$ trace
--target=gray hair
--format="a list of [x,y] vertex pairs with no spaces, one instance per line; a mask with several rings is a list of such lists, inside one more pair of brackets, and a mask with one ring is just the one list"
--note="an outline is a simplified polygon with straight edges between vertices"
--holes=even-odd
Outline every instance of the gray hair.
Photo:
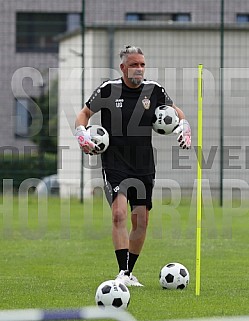
[[141,49],[138,47],[127,45],[129,46],[125,46],[120,52],[120,56],[121,62],[124,62],[128,55],[131,54],[135,53],[139,54],[144,55]]

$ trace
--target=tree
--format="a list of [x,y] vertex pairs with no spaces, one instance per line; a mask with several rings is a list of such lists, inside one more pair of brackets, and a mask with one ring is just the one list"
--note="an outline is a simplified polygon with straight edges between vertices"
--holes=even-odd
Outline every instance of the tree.
[[46,92],[44,92],[44,86],[42,92],[36,102],[41,112],[42,116],[42,121],[40,117],[34,120],[34,128],[38,128],[38,123],[40,129],[36,134],[32,136],[32,141],[38,145],[40,155],[44,155],[46,153],[50,153],[57,154],[57,138],[58,120],[57,122],[58,117],[57,112],[58,114],[58,80],[54,81]]

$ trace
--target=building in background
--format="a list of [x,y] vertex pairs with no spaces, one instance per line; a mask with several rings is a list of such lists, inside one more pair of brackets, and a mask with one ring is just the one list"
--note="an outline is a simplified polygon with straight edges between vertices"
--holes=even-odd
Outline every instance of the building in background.
[[[204,1],[200,0],[140,0],[132,1],[110,0],[31,0],[0,0],[0,41],[1,51],[0,68],[0,132],[2,153],[13,148],[23,152],[26,146],[35,146],[30,138],[33,118],[39,110],[35,103],[36,98],[42,94],[52,80],[59,76],[59,153],[58,169],[62,185],[62,195],[79,194],[79,183],[82,177],[91,194],[94,182],[98,183],[100,163],[95,158],[84,160],[84,171],[82,171],[80,151],[72,136],[73,123],[82,103],[101,80],[119,75],[118,51],[125,44],[133,43],[142,47],[146,53],[148,67],[147,78],[155,78],[164,85],[169,93],[179,106],[184,108],[193,128],[193,141],[196,146],[196,85],[190,72],[201,62],[206,69],[206,82],[210,97],[203,102],[208,105],[204,112],[206,124],[204,132],[206,138],[205,147],[205,157],[207,164],[203,176],[209,177],[212,189],[217,189],[219,177],[219,124],[220,120],[219,101],[220,31],[220,2],[215,0]],[[248,48],[249,2],[245,0],[226,0],[224,16],[225,26],[225,67],[242,68],[246,73],[248,66]],[[196,155],[194,149],[188,154],[177,155],[177,150],[171,147],[175,145],[175,138],[167,137],[167,146],[162,137],[154,136],[157,151],[158,177],[162,178],[160,185],[168,186],[170,178],[172,184],[178,184],[186,191],[194,187]],[[243,97],[247,95],[247,82],[239,80],[232,83],[238,90],[226,101],[227,113],[224,144],[239,146],[238,162],[246,155],[246,140],[243,136],[246,121],[243,115],[245,106]],[[85,74],[83,95],[81,87],[82,46],[80,28],[83,2],[85,6],[85,31],[84,56]],[[227,178],[246,178],[245,165],[242,160],[234,172],[228,170],[225,174]],[[236,132],[230,139],[231,127],[231,119],[236,105],[237,124],[243,125],[240,131],[238,125],[234,126]],[[69,68],[73,73],[65,72]],[[242,71],[242,79],[246,78]]]
[[68,32],[80,27],[81,11],[81,1],[59,0],[52,1],[46,0],[0,0],[0,42],[1,52],[0,67],[1,71],[0,76],[0,129],[1,149],[15,148],[24,153],[24,147],[34,145],[29,138],[32,132],[32,121],[38,109],[34,100],[48,87],[49,73],[49,68],[58,68],[58,42],[53,38],[60,33]]
[[[144,0],[129,1],[113,0],[73,0],[52,0],[0,0],[0,41],[1,53],[0,66],[1,70],[0,77],[0,128],[1,146],[12,146],[21,150],[31,143],[29,137],[32,124],[32,116],[33,104],[30,98],[39,96],[42,90],[42,81],[48,85],[48,68],[58,68],[58,44],[54,37],[59,34],[72,31],[79,27],[82,11],[82,4],[85,3],[85,20],[86,26],[96,26],[100,24],[110,25],[110,27],[115,29],[115,25],[140,25],[149,24],[152,28],[159,23],[165,23],[177,25],[182,23],[212,25],[219,24],[220,18],[220,1],[212,0],[207,1],[199,0],[158,0],[154,1]],[[246,24],[249,20],[249,2],[245,0],[238,1],[226,0],[225,21],[231,24]],[[33,84],[27,77],[29,73],[39,83]],[[108,50],[108,42],[102,45],[103,50]],[[25,73],[24,67],[31,67]],[[142,37],[146,40],[146,32]],[[22,83],[24,87],[25,94],[22,90]],[[39,70],[40,74],[31,68]]]

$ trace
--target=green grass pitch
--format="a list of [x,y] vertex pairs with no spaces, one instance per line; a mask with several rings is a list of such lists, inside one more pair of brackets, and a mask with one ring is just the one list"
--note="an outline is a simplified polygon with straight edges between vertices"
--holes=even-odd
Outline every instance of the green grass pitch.
[[[45,308],[71,308],[95,305],[94,297],[97,286],[106,280],[115,278],[118,271],[111,239],[111,220],[110,211],[106,202],[99,198],[93,202],[87,201],[83,204],[74,199],[61,201],[55,198],[39,201],[34,197],[27,199],[21,197],[2,201],[0,201],[0,309]],[[144,288],[130,288],[131,300],[128,310],[138,320],[159,320],[189,318],[212,316],[249,315],[249,229],[248,210],[234,206],[234,210],[204,205],[201,259],[201,289],[200,296],[195,296],[195,204],[186,201],[175,208],[166,202],[155,202],[150,217],[149,229],[143,251],[133,272],[145,286]],[[174,291],[160,289],[158,277],[161,267],[170,262],[179,262],[185,265],[190,273],[190,283],[187,289]]]

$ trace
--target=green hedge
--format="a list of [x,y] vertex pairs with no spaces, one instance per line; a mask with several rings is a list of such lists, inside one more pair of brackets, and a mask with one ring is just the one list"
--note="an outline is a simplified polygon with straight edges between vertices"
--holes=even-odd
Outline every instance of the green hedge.
[[57,160],[56,155],[52,154],[46,154],[42,157],[38,156],[39,155],[34,156],[14,155],[6,155],[0,154],[0,177],[1,181],[0,188],[1,193],[3,189],[3,179],[13,179],[13,183],[14,191],[18,191],[20,184],[25,180],[29,178],[42,178],[49,175],[55,174],[57,171]]

